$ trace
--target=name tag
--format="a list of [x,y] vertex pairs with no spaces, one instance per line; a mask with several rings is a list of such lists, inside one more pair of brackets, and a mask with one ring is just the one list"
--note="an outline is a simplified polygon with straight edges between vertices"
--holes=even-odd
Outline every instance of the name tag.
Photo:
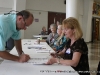
[[66,51],[67,54],[70,54],[71,52],[70,48],[69,47]]
[[54,41],[54,39],[51,40]]

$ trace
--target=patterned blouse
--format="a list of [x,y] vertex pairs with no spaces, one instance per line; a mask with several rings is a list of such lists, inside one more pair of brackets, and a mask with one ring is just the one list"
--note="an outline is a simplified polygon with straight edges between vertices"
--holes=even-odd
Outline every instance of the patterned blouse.
[[52,46],[57,38],[58,38],[58,34],[56,32],[53,37],[53,33],[50,33],[47,38],[46,41],[49,45],[50,46]]
[[[77,66],[75,67],[71,66],[81,75],[90,75],[89,70],[88,56],[88,48],[86,44],[87,43],[85,43],[83,38],[82,38],[80,39],[79,39],[76,41],[70,46],[71,42],[71,40],[68,40],[67,44],[66,45],[66,51],[64,55],[64,59],[71,60],[72,60],[73,54],[75,52],[80,52],[81,54],[80,60]],[[70,48],[70,49],[69,50],[69,48]],[[89,73],[86,73],[87,72]]]
[[58,37],[55,41],[53,46],[52,47],[52,48],[56,48],[57,52],[59,50],[63,50],[63,49],[65,46],[67,42],[67,40],[65,36],[61,37],[62,38]]

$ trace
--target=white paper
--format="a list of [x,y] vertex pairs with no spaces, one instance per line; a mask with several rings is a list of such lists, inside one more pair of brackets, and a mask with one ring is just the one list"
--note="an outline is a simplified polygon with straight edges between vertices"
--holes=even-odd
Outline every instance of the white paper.
[[46,50],[42,49],[44,50],[41,49],[40,50],[36,50],[37,53],[49,53],[50,55],[51,50]]
[[26,63],[30,64],[34,64],[32,65],[39,64],[45,64],[48,60],[48,58],[32,58]]

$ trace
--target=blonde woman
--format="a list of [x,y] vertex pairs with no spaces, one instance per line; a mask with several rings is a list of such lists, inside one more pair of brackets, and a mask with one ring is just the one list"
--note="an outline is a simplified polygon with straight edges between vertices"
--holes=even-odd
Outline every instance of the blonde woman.
[[53,47],[52,45],[53,50],[58,51],[64,50],[62,49],[65,47],[67,40],[65,36],[64,35],[63,28],[62,30],[62,25],[58,25],[57,30],[58,36],[59,36],[55,41]]
[[70,39],[67,41],[66,48],[62,50],[62,51],[57,54],[56,52],[55,54],[56,56],[60,56],[63,55],[63,59],[55,57],[52,57],[52,58],[48,60],[47,64],[59,63],[67,66],[71,66],[81,75],[90,75],[89,70],[88,55],[88,49],[86,43],[85,43],[83,38],[82,37],[83,34],[79,24],[78,20],[72,17],[70,17],[68,18],[63,21],[63,25],[64,31],[66,37]]

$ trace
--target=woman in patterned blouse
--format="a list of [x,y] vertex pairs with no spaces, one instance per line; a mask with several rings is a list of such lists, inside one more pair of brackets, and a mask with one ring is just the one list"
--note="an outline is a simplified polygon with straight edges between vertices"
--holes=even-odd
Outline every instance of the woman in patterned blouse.
[[57,32],[59,36],[55,41],[52,47],[54,51],[59,51],[63,50],[66,44],[67,40],[65,36],[64,35],[63,28],[62,30],[62,25],[58,25],[57,30]]
[[57,28],[56,24],[51,24],[50,27],[51,32],[48,36],[46,40],[46,42],[50,45],[48,46],[52,46],[53,45],[55,40],[56,40],[58,36],[57,31],[56,33]]
[[[72,17],[70,17],[68,18],[63,21],[63,25],[64,31],[66,37],[69,38],[69,39],[66,44],[66,48],[64,48],[61,52],[57,53],[53,53],[51,54],[53,57],[49,59],[47,63],[45,64],[49,64],[58,63],[68,66],[72,66],[80,75],[90,75],[89,70],[88,55],[88,49],[86,43],[85,43],[83,38],[82,37],[83,34],[79,24],[78,20]],[[63,59],[60,58],[61,55]],[[56,57],[60,56],[59,57],[59,58]]]

